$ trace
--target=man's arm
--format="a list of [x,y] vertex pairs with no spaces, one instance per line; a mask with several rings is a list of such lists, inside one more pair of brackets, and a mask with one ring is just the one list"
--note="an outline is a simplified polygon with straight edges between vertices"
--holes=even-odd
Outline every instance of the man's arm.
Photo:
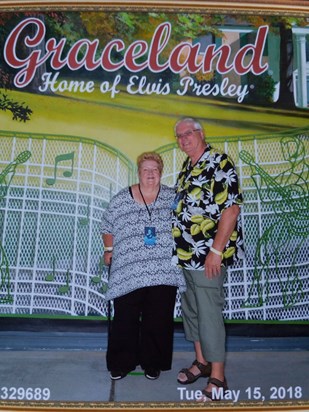
[[[232,233],[235,228],[238,216],[240,212],[240,208],[238,205],[234,205],[224,210],[218,225],[218,229],[212,246],[217,252],[222,252],[228,241]],[[220,274],[221,268],[222,257],[214,252],[210,251],[207,256],[205,260],[205,273],[206,277],[210,279]]]

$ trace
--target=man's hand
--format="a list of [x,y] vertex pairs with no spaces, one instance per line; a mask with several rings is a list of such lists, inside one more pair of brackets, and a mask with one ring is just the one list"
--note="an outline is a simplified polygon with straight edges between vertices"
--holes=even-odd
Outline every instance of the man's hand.
[[222,257],[218,255],[211,251],[210,250],[205,260],[205,276],[209,279],[211,279],[215,277],[220,275],[221,271],[221,267]]

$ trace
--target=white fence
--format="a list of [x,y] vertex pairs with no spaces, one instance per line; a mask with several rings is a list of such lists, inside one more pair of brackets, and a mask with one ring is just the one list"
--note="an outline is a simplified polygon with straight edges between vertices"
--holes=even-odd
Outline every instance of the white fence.
[[[106,316],[107,306],[104,297],[107,275],[107,271],[102,262],[102,244],[99,228],[102,212],[113,195],[136,179],[134,165],[117,150],[95,141],[66,136],[47,136],[12,134],[2,131],[0,138],[0,266],[1,273],[0,296],[0,314],[37,315]],[[309,259],[308,252],[309,215],[308,186],[308,130],[270,136],[248,136],[240,140],[213,138],[212,145],[227,152],[235,161],[244,195],[245,202],[242,212],[245,239],[246,259],[229,270],[225,285],[226,297],[224,317],[231,320],[308,320]],[[184,157],[174,144],[158,149],[164,160],[163,184],[173,185]],[[175,318],[181,316],[179,295],[175,307]]]

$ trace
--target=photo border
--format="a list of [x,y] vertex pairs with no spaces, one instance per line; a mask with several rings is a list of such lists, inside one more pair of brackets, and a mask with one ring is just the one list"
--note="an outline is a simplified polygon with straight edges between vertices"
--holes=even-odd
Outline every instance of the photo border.
[[308,411],[309,402],[299,402],[293,403],[289,401],[285,402],[243,402],[235,403],[223,401],[218,403],[212,402],[209,406],[205,406],[205,403],[191,402],[186,403],[180,402],[113,402],[62,402],[64,401],[46,402],[42,401],[32,402],[23,401],[17,402],[4,402],[0,401],[0,411],[3,412],[17,411],[22,412],[57,412],[61,411],[70,412],[76,412],[80,411],[87,412],[98,411],[102,412],[111,411],[124,412],[147,411],[186,411],[191,412],[200,411],[205,412],[209,411],[222,412],[270,412],[274,411],[279,412],[287,412]]
[[99,10],[97,11],[108,10],[115,11],[124,9],[132,11],[154,10],[177,11],[197,12],[202,10],[207,6],[207,11],[211,13],[219,10],[223,13],[238,14],[273,14],[295,16],[309,16],[309,7],[308,0],[272,0],[271,2],[267,0],[257,0],[253,1],[241,0],[157,0],[116,0],[112,1],[104,0],[26,0],[0,0],[0,10],[5,11],[13,11],[17,9],[20,11],[27,11],[31,10],[36,11],[43,10],[68,10],[72,11],[77,10]]
[[[142,1],[120,0],[111,1],[103,0],[65,0],[61,1],[55,0],[0,0],[0,11],[5,12],[50,10],[69,11],[87,10],[92,11],[116,11],[123,10],[136,11],[161,10],[173,12],[198,12],[204,10],[207,6],[207,13],[219,12],[232,14],[281,15],[307,17],[309,22],[309,0],[258,0],[254,1],[240,0],[213,1],[209,0],[168,0],[147,0]],[[167,410],[174,411],[209,411],[224,412],[228,411],[239,412],[248,412],[253,411],[257,412],[274,411],[280,412],[289,411],[309,411],[309,401],[301,401],[293,402],[289,401],[269,402],[241,402],[237,403],[225,402],[212,403],[206,407],[205,403],[179,402],[81,402],[71,402],[57,401],[53,402],[35,401],[0,401],[0,412],[19,411],[25,412],[32,411],[47,411],[51,412],[66,411],[80,411],[89,412],[94,410],[99,411],[124,411],[128,412],[139,411],[163,411]]]

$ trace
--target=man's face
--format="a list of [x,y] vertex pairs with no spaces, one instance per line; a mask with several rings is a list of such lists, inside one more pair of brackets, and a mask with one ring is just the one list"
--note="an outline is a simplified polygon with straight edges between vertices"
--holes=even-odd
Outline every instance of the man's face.
[[187,122],[183,122],[178,124],[176,128],[176,136],[179,147],[182,151],[186,153],[189,157],[194,156],[202,151],[205,146],[205,142],[203,132],[201,129],[196,129],[194,123]]

